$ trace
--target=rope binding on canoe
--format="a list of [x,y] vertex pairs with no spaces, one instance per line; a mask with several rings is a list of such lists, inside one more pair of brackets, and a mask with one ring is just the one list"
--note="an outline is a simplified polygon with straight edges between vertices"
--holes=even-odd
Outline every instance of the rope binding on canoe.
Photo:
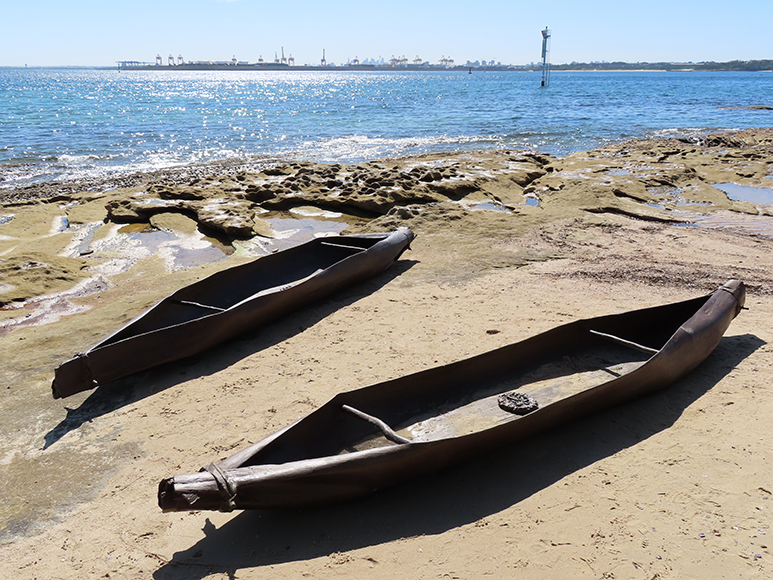
[[223,499],[223,503],[219,509],[224,512],[232,512],[235,508],[235,501],[237,493],[237,488],[235,483],[229,479],[223,471],[215,464],[210,464],[200,469],[200,471],[207,471],[214,477],[221,495]]

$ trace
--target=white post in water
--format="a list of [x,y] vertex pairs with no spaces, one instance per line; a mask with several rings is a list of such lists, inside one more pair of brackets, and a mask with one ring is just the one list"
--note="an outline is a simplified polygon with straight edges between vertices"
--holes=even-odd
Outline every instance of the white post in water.
[[541,86],[545,87],[549,85],[550,75],[550,68],[549,57],[550,41],[551,33],[547,26],[542,32],[543,41],[542,46],[542,73]]

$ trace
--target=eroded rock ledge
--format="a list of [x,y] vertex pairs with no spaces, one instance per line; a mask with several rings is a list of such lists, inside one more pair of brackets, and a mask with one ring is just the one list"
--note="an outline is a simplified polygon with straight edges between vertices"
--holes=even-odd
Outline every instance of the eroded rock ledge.
[[[13,277],[10,271],[24,274],[20,254],[44,251],[27,261],[51,279],[51,288],[65,286],[82,277],[83,262],[62,263],[42,260],[48,239],[52,255],[78,259],[88,253],[88,234],[101,224],[143,223],[158,228],[160,223],[185,222],[229,240],[275,236],[271,220],[284,211],[333,212],[353,230],[382,229],[404,224],[430,233],[464,221],[467,227],[513,236],[563,220],[614,215],[662,223],[683,222],[724,209],[751,216],[773,215],[773,205],[730,200],[715,184],[729,183],[773,189],[773,128],[711,134],[699,139],[641,139],[559,157],[534,152],[505,150],[432,154],[349,165],[294,162],[205,176],[192,171],[190,179],[169,178],[121,189],[61,193],[53,197],[0,203],[0,269],[4,268],[6,281]],[[31,285],[8,281],[0,287],[0,302],[22,299],[31,293]],[[66,224],[59,232],[85,236],[76,250],[63,251],[51,237],[58,222]],[[34,266],[45,261],[48,270]]]
[[466,200],[470,202],[492,201],[508,206],[524,205],[523,188],[548,173],[554,158],[530,153],[499,152],[472,155],[430,156],[400,160],[362,163],[357,165],[327,165],[304,162],[283,164],[257,173],[243,172],[231,177],[216,176],[194,180],[186,185],[159,183],[132,195],[112,200],[107,203],[108,219],[118,222],[147,221],[153,214],[174,211],[185,212],[205,227],[220,230],[233,237],[250,237],[256,234],[271,235],[260,217],[262,213],[306,206],[367,218],[383,216],[396,206]]
[[108,219],[117,222],[145,222],[154,214],[173,211],[185,213],[207,228],[219,230],[235,238],[270,234],[270,228],[261,222],[261,213],[307,206],[368,218],[383,216],[395,207],[456,201],[467,208],[486,202],[517,212],[529,206],[549,210],[559,206],[592,213],[613,212],[649,220],[679,221],[671,210],[680,207],[731,209],[752,214],[770,214],[772,208],[730,200],[712,184],[727,182],[756,186],[769,186],[773,159],[773,136],[769,129],[710,135],[699,141],[677,139],[639,140],[574,154],[562,159],[530,152],[498,151],[431,155],[350,165],[301,162],[279,165],[256,173],[243,172],[230,176],[211,176],[180,184],[160,182],[133,194],[111,199],[106,205]]

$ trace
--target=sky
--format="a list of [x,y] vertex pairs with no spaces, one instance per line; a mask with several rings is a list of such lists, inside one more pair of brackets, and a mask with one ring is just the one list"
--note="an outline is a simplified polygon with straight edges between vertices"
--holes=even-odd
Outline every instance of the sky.
[[605,61],[646,62],[686,62],[773,59],[773,0],[628,1],[500,0],[457,1],[389,0],[382,2],[335,0],[300,1],[296,0],[4,0],[0,15],[0,66],[114,66],[118,60],[154,61],[157,53],[164,57],[182,55],[185,61],[238,59],[242,61],[273,60],[275,53],[294,56],[296,64],[318,64],[324,51],[328,63],[406,56],[436,63],[445,55],[459,64],[479,60],[523,65],[540,60],[541,30],[547,26],[552,32],[550,60],[554,63]]

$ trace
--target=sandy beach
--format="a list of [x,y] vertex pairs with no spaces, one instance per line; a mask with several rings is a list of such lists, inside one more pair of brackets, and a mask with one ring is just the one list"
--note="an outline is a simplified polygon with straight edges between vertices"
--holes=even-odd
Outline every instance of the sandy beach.
[[[770,578],[773,499],[770,378],[773,374],[773,204],[731,199],[714,185],[728,183],[770,191],[773,187],[773,130],[759,129],[688,139],[637,140],[560,157],[520,151],[436,154],[348,165],[267,162],[210,173],[200,168],[113,183],[0,192],[0,235],[1,459],[0,576],[13,579],[148,578],[583,578]],[[733,277],[747,283],[747,304],[707,362],[669,388],[461,465],[354,502],[316,509],[270,512],[162,513],[155,500],[161,478],[195,471],[295,421],[338,393],[482,353],[573,320],[701,296]],[[60,401],[51,397],[54,367],[100,340],[176,289],[211,273],[287,246],[320,231],[383,231],[408,225],[418,235],[410,250],[386,273],[195,358],[158,368]]]

